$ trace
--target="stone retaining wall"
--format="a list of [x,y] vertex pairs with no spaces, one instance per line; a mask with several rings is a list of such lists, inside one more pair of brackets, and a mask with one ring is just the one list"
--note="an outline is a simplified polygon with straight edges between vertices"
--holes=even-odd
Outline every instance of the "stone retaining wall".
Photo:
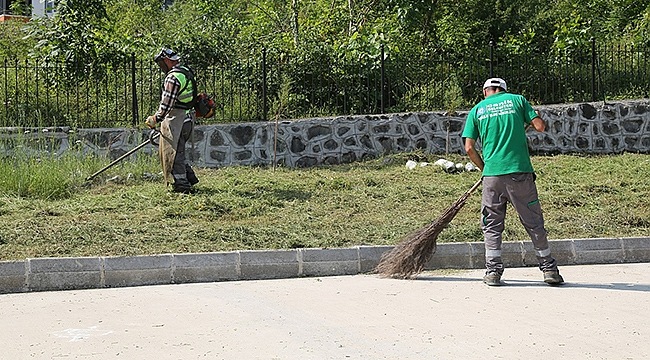
[[[461,135],[467,112],[463,111],[452,115],[440,112],[431,112],[329,117],[278,122],[263,122],[211,125],[198,125],[187,148],[190,159],[197,166],[212,168],[236,165],[270,165],[274,163],[290,167],[308,167],[317,165],[346,163],[373,158],[392,153],[419,150],[432,154],[464,153]],[[607,154],[627,151],[650,153],[650,99],[609,104],[591,103],[544,106],[538,107],[547,123],[547,131],[543,133],[529,132],[530,149],[534,154],[566,153]],[[150,130],[116,129],[81,129],[74,132],[67,128],[30,129],[5,128],[0,134],[1,138],[23,137],[22,145],[36,152],[47,151],[59,154],[75,147],[85,153],[108,154],[115,159],[146,140]],[[5,153],[13,150],[6,140],[2,142]],[[150,153],[157,150],[147,145],[141,153]]]

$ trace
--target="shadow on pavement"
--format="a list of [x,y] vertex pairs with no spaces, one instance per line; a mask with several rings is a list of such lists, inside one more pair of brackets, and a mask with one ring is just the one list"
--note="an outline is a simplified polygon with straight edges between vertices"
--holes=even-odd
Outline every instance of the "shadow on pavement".
[[[596,289],[603,290],[637,291],[642,292],[650,292],[650,284],[620,283],[589,283],[569,282],[565,282],[564,284],[554,287],[569,288]],[[506,285],[522,287],[531,286],[537,286],[544,287],[548,286],[541,281],[517,280],[505,280]]]
[[[601,283],[603,284],[593,283],[565,282],[564,284],[552,287],[565,288],[574,288],[589,289],[608,290],[631,291],[646,292],[650,292],[650,284],[626,283]],[[541,279],[539,281],[533,280],[501,279],[504,285],[500,287],[551,287],[543,282]],[[433,276],[419,276],[414,280],[429,281],[442,281],[465,282],[482,282],[482,278],[455,277],[445,276],[441,276],[437,277]]]

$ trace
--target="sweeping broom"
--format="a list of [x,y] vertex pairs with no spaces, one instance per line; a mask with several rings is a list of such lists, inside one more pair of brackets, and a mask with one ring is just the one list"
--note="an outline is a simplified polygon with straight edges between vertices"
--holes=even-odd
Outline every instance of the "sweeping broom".
[[480,178],[474,185],[457,200],[438,218],[426,226],[408,235],[397,245],[389,252],[383,254],[375,270],[376,273],[384,277],[389,277],[405,279],[409,278],[423,271],[425,265],[435,252],[436,248],[436,241],[438,236],[441,232],[451,221],[465,204],[470,194],[480,186],[482,180]]

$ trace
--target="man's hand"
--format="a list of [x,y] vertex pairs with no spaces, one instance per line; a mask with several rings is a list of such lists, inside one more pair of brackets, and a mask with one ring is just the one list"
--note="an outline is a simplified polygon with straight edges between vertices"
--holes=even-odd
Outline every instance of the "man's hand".
[[154,129],[156,126],[157,122],[155,116],[150,116],[146,119],[145,123],[150,129]]
[[482,171],[483,171],[484,166],[484,162],[481,156],[477,151],[475,147],[475,140],[470,138],[465,138],[465,149],[471,161]]

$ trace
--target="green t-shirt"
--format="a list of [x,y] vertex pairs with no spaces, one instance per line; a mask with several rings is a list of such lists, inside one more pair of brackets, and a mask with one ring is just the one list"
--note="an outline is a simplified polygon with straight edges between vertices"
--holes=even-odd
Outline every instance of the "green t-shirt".
[[483,176],[495,176],[521,172],[534,172],[530,159],[525,128],[538,115],[524,96],[502,92],[489,96],[472,108],[467,117],[462,137],[476,140],[480,138],[484,163]]

